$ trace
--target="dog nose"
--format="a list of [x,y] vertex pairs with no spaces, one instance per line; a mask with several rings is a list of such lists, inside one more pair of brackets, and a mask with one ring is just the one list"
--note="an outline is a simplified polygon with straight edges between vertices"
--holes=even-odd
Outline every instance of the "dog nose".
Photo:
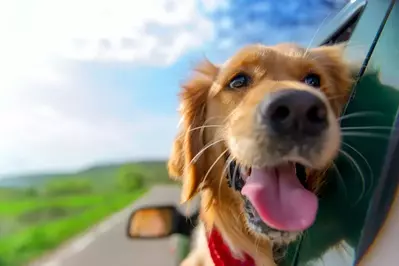
[[316,136],[322,133],[324,129],[328,126],[327,111],[325,103],[318,97],[310,92],[292,89],[287,89],[272,94],[260,104],[260,110],[263,123],[267,125],[268,128],[277,134],[289,136],[294,138],[310,136]]

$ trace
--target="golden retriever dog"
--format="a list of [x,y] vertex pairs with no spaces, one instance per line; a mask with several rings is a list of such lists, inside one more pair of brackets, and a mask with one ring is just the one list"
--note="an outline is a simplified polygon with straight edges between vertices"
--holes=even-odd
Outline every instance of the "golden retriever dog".
[[[344,45],[323,46],[311,49],[305,49],[294,44],[285,43],[274,46],[252,45],[244,47],[222,65],[218,66],[206,61],[196,68],[193,77],[183,84],[180,96],[180,113],[182,118],[178,134],[175,140],[168,165],[170,175],[182,182],[181,202],[186,202],[199,192],[201,197],[201,220],[207,234],[214,229],[218,231],[235,258],[242,259],[245,254],[251,256],[256,266],[269,266],[276,265],[282,246],[293,241],[314,223],[318,208],[318,189],[324,181],[324,174],[338,154],[341,141],[341,132],[338,117],[349,97],[352,83],[351,67],[343,59]],[[195,265],[213,265],[213,261],[194,254],[206,254],[206,241],[202,241],[201,247],[196,247],[184,262],[184,266]]]

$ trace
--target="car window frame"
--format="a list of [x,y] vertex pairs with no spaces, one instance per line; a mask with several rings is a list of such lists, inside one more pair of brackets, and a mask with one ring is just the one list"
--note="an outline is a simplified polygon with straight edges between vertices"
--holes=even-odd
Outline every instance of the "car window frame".
[[[399,158],[399,135],[394,133],[399,130],[399,118],[397,113],[388,145],[388,149],[386,154],[381,176],[370,201],[370,205],[366,216],[362,235],[357,246],[354,265],[358,265],[361,261],[378,236],[380,231],[388,217],[391,206],[394,202],[396,193],[399,187],[399,164],[394,163],[395,158]],[[388,20],[395,5],[399,5],[395,0],[391,0],[391,3],[378,33],[369,53],[370,55],[366,58],[367,62],[360,74],[363,74],[371,57],[373,51],[378,42],[378,40],[384,29],[387,21]]]
[[315,39],[315,46],[325,45],[329,43],[330,41],[334,39],[343,32],[355,17],[359,19],[361,14],[364,10],[367,4],[368,0],[355,0],[348,3],[324,26],[323,30],[318,32],[318,34]]
[[[355,248],[355,253],[353,265],[357,265],[361,260],[378,235],[379,230],[383,225],[388,216],[388,212],[389,208],[393,203],[398,186],[390,186],[390,181],[395,178],[395,174],[399,174],[399,165],[390,169],[389,165],[394,155],[399,157],[399,136],[391,138],[389,142],[389,149],[384,163],[382,175],[385,177],[379,180],[374,193],[370,200],[370,204],[363,227],[363,232],[358,244]],[[355,0],[347,4],[326,26],[325,33],[320,35],[315,43],[315,46],[327,45],[329,44],[351,26],[355,18],[356,24],[361,18],[362,14],[366,7],[368,2],[367,0]],[[379,27],[363,61],[361,67],[357,76],[357,80],[361,78],[365,70],[387,20],[391,10],[395,4],[395,0],[391,0],[390,6],[381,22]],[[297,266],[299,263],[298,259],[300,251],[301,241],[299,241],[296,252],[291,264],[293,266]],[[356,82],[352,90],[350,98],[346,106],[348,106],[356,91]],[[389,200],[384,200],[386,193],[392,196]],[[399,119],[394,126],[399,129]],[[347,110],[345,106],[343,113]],[[378,218],[376,222],[373,219]]]

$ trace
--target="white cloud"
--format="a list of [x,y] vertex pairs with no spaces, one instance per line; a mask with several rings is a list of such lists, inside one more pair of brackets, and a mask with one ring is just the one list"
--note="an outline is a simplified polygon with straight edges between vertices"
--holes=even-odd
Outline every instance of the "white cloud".
[[[147,0],[143,1],[123,0],[5,0],[0,2],[0,143],[0,174],[8,172],[71,168],[79,167],[98,161],[167,156],[179,120],[173,115],[143,115],[142,111],[131,107],[127,95],[112,88],[96,88],[66,62],[78,63],[84,61],[130,62],[135,64],[157,66],[169,66],[191,50],[200,49],[216,39],[218,27],[225,29],[232,28],[234,16],[222,18],[218,26],[205,13],[226,8],[231,0]],[[229,50],[234,46],[235,38],[229,38],[219,42],[220,49]],[[261,32],[268,32],[263,25],[253,25],[245,30],[256,36]],[[286,35],[280,33],[273,37],[278,41]],[[124,118],[126,110],[130,110],[129,119]]]
[[[34,86],[24,87],[32,90],[25,89],[15,90],[15,94],[8,92],[8,98],[0,97],[0,123],[2,127],[0,134],[0,175],[9,172],[50,170],[54,169],[72,169],[103,161],[113,161],[154,157],[165,158],[168,154],[176,129],[177,117],[170,115],[150,115],[129,106],[128,95],[114,90],[99,90],[80,80],[63,79],[62,82],[38,83]],[[130,110],[130,114],[121,113]]]
[[2,37],[9,42],[7,54],[10,50],[16,51],[27,50],[36,54],[44,52],[81,60],[113,60],[132,61],[149,64],[170,64],[174,62],[183,54],[192,49],[200,47],[204,42],[211,41],[215,36],[215,31],[213,23],[201,10],[211,11],[226,5],[225,1],[193,0],[149,0],[143,1],[119,0],[37,0],[33,1],[11,0],[0,4],[0,17],[3,16],[4,31],[6,35]]
[[[0,48],[0,175],[11,172],[18,172],[76,168],[95,162],[131,158],[164,157],[168,155],[178,120],[174,115],[143,115],[142,111],[131,107],[126,95],[111,88],[101,89],[94,87],[71,66],[83,60],[98,61],[127,61],[137,64],[164,66],[172,64],[181,56],[191,50],[199,48],[216,37],[213,22],[198,9],[201,0],[148,0],[139,2],[128,0],[39,0],[32,1],[12,0],[0,2],[0,30],[2,37]],[[218,3],[206,1],[202,6],[204,10],[211,11],[218,7]],[[122,110],[131,110],[128,119]]]
[[229,5],[229,1],[231,0],[201,0],[202,3],[205,8],[206,11],[211,12],[212,12],[219,9],[224,9],[228,7]]

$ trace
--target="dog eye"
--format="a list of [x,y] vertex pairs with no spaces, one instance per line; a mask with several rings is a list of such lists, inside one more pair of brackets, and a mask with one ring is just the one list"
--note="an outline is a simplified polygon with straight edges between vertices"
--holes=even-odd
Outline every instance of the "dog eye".
[[320,87],[321,83],[321,80],[319,75],[312,73],[310,73],[305,77],[303,81],[308,85],[313,86],[311,87],[316,87],[316,88]]
[[249,85],[250,80],[249,76],[243,73],[239,73],[241,74],[238,74],[230,80],[229,84],[229,88],[232,89],[239,89],[245,87]]

